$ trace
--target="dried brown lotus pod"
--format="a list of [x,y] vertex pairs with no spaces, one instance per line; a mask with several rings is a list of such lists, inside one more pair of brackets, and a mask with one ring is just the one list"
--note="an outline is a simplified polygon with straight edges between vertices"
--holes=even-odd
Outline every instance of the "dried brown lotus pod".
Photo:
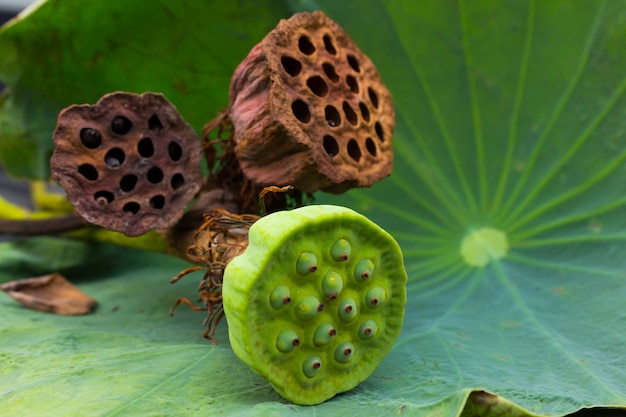
[[287,20],[283,20],[253,49],[235,71],[230,85],[230,113],[234,127],[235,152],[246,176],[259,185],[292,185],[299,190],[309,193],[319,189],[330,192],[339,193],[353,187],[366,187],[391,174],[393,159],[391,138],[394,128],[395,113],[391,96],[370,59],[361,51],[340,26],[319,11],[311,13],[299,13]]
[[146,93],[139,95],[121,92],[104,95],[95,105],[73,105],[60,112],[53,138],[55,147],[51,162],[52,176],[65,190],[68,199],[74,206],[76,213],[90,223],[133,236],[142,234],[152,229],[160,229],[172,226],[181,218],[187,205],[200,189],[202,178],[200,165],[201,157],[201,147],[197,134],[184,120],[173,105],[160,94]]

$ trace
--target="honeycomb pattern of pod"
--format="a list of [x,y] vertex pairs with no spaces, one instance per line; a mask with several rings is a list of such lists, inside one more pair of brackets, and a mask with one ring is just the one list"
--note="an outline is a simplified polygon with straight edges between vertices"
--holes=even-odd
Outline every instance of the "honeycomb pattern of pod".
[[354,187],[366,187],[389,175],[393,166],[392,135],[395,124],[395,115],[391,95],[383,83],[373,63],[357,46],[341,27],[321,12],[299,13],[287,20],[282,20],[260,43],[255,46],[234,72],[230,88],[230,112],[234,127],[235,151],[246,176],[260,185],[291,185],[305,192],[323,191],[340,193]]
[[95,105],[73,105],[61,111],[53,137],[55,147],[51,160],[52,178],[64,188],[68,199],[74,206],[76,213],[90,223],[135,237],[152,229],[162,229],[174,225],[183,214],[185,208],[200,189],[202,178],[200,165],[201,159],[201,147],[197,134],[184,120],[173,105],[160,94],[146,93],[140,95],[122,92],[104,95]]
[[387,353],[400,333],[406,300],[406,274],[399,246],[389,234],[360,214],[343,207],[320,205],[300,208],[289,212],[277,212],[259,219],[249,230],[249,246],[244,253],[230,261],[226,268],[223,283],[223,304],[229,327],[229,337],[234,351],[241,360],[268,380],[279,394],[291,402],[306,405],[318,404],[341,392],[350,390],[368,377]]

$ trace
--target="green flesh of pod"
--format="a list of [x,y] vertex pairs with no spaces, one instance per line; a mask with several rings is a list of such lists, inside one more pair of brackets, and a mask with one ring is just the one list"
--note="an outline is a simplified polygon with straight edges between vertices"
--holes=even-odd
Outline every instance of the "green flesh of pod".
[[236,355],[246,364],[269,381],[277,392],[290,402],[305,405],[318,404],[331,398],[338,393],[352,389],[369,376],[391,348],[401,330],[406,300],[406,274],[399,246],[389,234],[360,214],[343,207],[319,205],[270,214],[257,221],[249,230],[249,245],[243,254],[231,260],[225,270],[222,292],[231,345]]

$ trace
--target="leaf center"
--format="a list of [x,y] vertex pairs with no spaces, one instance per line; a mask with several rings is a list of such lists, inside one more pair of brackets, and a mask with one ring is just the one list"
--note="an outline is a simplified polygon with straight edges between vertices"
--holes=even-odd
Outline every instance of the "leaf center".
[[464,260],[468,265],[478,267],[483,267],[493,260],[497,260],[504,257],[508,253],[509,247],[508,241],[505,233],[499,230],[491,228],[484,228],[474,231],[467,235],[463,240],[461,246],[461,254]]

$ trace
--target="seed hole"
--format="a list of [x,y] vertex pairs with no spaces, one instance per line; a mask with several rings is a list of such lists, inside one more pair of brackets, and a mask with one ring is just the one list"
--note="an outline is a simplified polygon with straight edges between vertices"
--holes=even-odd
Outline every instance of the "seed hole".
[[94,166],[90,164],[83,164],[79,166],[78,171],[83,177],[90,181],[94,181],[98,179],[99,175],[98,172]]
[[376,122],[375,125],[375,130],[378,137],[381,142],[382,142],[385,140],[382,126],[380,122]]
[[354,126],[356,126],[358,122],[357,114],[356,114],[352,108],[348,103],[348,102],[344,101],[342,107],[345,115],[350,124]]
[[171,141],[168,145],[168,154],[171,160],[175,162],[181,159],[183,153],[182,148],[177,142],[173,141]]
[[295,76],[299,74],[302,68],[302,64],[296,59],[292,58],[288,56],[285,56],[281,57],[281,62],[283,66],[283,67],[288,74],[292,76]]
[[359,108],[362,116],[365,121],[368,122],[370,121],[370,114],[369,110],[365,104],[366,103],[360,102],[359,104]]
[[138,144],[137,148],[140,155],[145,158],[148,158],[154,155],[154,146],[152,140],[149,138],[143,138]]
[[307,85],[312,92],[319,97],[323,97],[327,95],[328,91],[328,87],[326,83],[321,76],[312,76],[307,81]]
[[152,115],[148,121],[148,128],[153,131],[158,132],[163,128],[163,126],[159,118],[155,113],[154,115]]
[[370,87],[368,87],[368,94],[371,102],[373,106],[377,109],[378,109],[379,103],[378,97],[375,91]]
[[295,347],[299,346],[300,344],[300,340],[298,338],[294,338],[292,341],[292,345]]
[[149,202],[150,206],[155,209],[161,209],[164,207],[165,203],[165,197],[162,195],[156,195],[151,198]]
[[123,116],[116,116],[111,123],[111,128],[113,132],[120,135],[124,135],[130,131],[132,127],[132,122],[127,118]]
[[292,103],[292,111],[295,117],[299,120],[304,123],[309,123],[311,116],[308,106],[303,100],[297,100]]
[[80,132],[80,138],[81,142],[86,148],[90,149],[94,149],[100,146],[101,142],[101,136],[98,130],[91,128],[82,128]]
[[324,149],[329,156],[332,157],[336,156],[339,152],[339,147],[337,142],[335,138],[329,135],[325,135],[323,138],[323,145]]
[[325,48],[330,54],[335,55],[336,55],[337,52],[334,46],[332,38],[330,35],[327,34],[323,36],[323,40]]
[[360,66],[358,61],[354,55],[349,54],[347,57],[348,62],[352,69],[357,72],[360,72]]
[[94,200],[100,205],[110,204],[114,199],[114,194],[108,191],[102,190],[95,193],[94,194]]
[[357,142],[355,139],[352,139],[348,142],[347,149],[349,155],[354,161],[359,162],[361,157],[361,151]]
[[134,202],[127,202],[123,207],[123,211],[126,213],[136,214],[138,213],[140,209],[140,205],[138,203]]
[[302,35],[299,39],[298,44],[299,50],[306,55],[310,55],[314,53],[316,49],[314,45],[312,44],[310,40],[306,35]]
[[323,63],[322,66],[324,72],[328,78],[331,82],[338,82],[340,78],[335,69],[333,65],[329,63]]
[[162,181],[164,176],[162,171],[161,169],[157,167],[153,167],[148,171],[147,176],[148,181],[153,184],[157,184],[161,182]]
[[368,137],[366,140],[365,145],[366,143],[366,148],[368,151],[372,156],[376,156],[377,154],[377,150],[376,145],[372,139]]
[[122,149],[118,148],[113,148],[106,153],[105,158],[105,164],[110,168],[118,168],[124,163],[125,159],[125,154]]
[[347,75],[346,78],[346,82],[351,92],[357,94],[359,91],[359,86],[357,81],[356,78],[351,75]]
[[330,105],[329,105],[325,107],[325,118],[327,122],[330,127],[336,127],[340,125],[341,123],[341,117],[338,111],[334,106]]
[[132,174],[128,174],[123,177],[120,181],[120,187],[124,192],[128,192],[132,191],[135,187],[137,183],[138,179],[136,175]]
[[184,176],[182,174],[178,173],[173,175],[170,181],[171,187],[175,190],[183,186],[185,182]]

